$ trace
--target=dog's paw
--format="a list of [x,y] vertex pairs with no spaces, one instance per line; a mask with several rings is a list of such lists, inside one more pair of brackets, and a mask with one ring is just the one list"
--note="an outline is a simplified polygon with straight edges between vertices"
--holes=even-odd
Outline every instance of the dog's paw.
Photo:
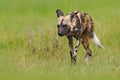
[[77,54],[74,50],[73,57],[76,57],[77,55]]
[[87,63],[91,61],[92,60],[92,56],[87,55],[85,61]]

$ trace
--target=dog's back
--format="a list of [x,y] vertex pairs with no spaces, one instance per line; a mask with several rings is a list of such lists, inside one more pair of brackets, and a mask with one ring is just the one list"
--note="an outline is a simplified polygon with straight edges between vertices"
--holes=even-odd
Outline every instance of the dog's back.
[[[87,37],[88,38],[92,38],[95,44],[99,47],[104,49],[104,48],[97,36],[94,30],[94,25],[93,21],[91,17],[88,13],[80,12],[78,12],[77,15],[79,17],[81,26],[82,26],[82,33],[81,31],[82,35],[81,36],[83,39]],[[76,12],[76,11],[75,10],[75,12]]]
[[[78,16],[80,20],[80,24],[82,28],[82,33],[86,33],[94,31],[94,25],[93,21],[91,17],[88,13],[84,13],[79,11],[77,14],[77,16]],[[76,11],[75,10],[75,12],[76,12]]]

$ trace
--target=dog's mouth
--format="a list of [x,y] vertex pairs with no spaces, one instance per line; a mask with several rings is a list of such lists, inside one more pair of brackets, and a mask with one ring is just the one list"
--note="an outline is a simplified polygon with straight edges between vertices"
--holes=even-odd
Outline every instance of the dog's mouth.
[[58,33],[59,36],[61,37],[65,35],[66,34],[62,34]]

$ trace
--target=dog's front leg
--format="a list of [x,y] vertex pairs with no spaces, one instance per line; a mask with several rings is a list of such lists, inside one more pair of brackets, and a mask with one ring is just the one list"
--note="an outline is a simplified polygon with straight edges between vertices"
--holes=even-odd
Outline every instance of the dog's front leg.
[[70,52],[71,60],[71,64],[76,64],[76,56],[73,56],[74,53],[73,48],[73,38],[70,36],[67,37],[69,41]]
[[75,47],[73,57],[76,57],[77,56],[77,52],[80,45],[80,38],[78,38],[77,41],[77,45]]

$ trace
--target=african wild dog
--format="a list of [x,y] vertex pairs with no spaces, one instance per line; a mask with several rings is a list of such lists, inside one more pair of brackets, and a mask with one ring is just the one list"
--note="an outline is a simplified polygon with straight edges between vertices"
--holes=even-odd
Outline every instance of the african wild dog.
[[[71,58],[71,62],[72,64],[76,64],[76,58],[78,49],[80,45],[81,42],[86,51],[86,60],[87,62],[88,58],[92,56],[92,52],[89,47],[89,40],[92,38],[94,42],[95,42],[97,46],[104,49],[104,48],[96,35],[94,30],[94,26],[93,21],[91,17],[91,16],[88,15],[88,13],[84,13],[79,11],[70,12],[68,15],[64,16],[63,12],[61,10],[57,9],[56,12],[58,19],[57,28],[58,26],[58,35],[62,37],[62,36],[66,35],[69,41],[70,53]],[[77,39],[77,44],[74,49],[73,46],[73,37]]]

